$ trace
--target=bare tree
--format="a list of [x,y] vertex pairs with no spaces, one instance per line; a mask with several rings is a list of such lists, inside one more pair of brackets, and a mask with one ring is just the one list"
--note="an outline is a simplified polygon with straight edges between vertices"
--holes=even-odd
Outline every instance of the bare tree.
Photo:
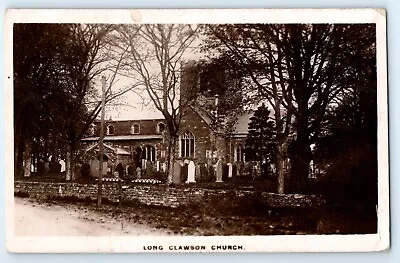
[[166,121],[167,127],[167,139],[168,143],[167,154],[168,163],[167,165],[168,173],[167,184],[172,183],[173,169],[173,165],[177,149],[177,145],[181,120],[187,108],[191,104],[196,93],[191,90],[195,85],[191,87],[185,83],[186,91],[180,90],[182,80],[182,76],[184,55],[190,52],[196,38],[198,27],[190,25],[160,24],[148,24],[137,26],[122,26],[119,28],[120,48],[124,50],[129,47],[129,56],[125,63],[135,74],[131,74],[132,78],[136,74],[140,83],[142,83],[145,90],[155,108],[162,113]]
[[[247,89],[256,89],[255,98],[247,98],[257,102],[262,98],[268,101],[268,103],[273,110],[273,117],[275,124],[276,148],[276,166],[278,177],[278,192],[282,194],[285,190],[285,161],[287,158],[288,145],[292,129],[292,119],[294,111],[292,100],[292,91],[285,80],[287,76],[287,69],[284,64],[282,51],[275,42],[265,39],[267,36],[263,30],[254,25],[228,25],[224,26],[218,25],[208,25],[206,32],[209,36],[207,47],[217,48],[221,52],[223,60],[235,67],[240,72],[239,76],[244,79],[243,83],[248,85]],[[275,36],[283,34],[282,27],[271,27],[271,30]],[[241,88],[245,88],[242,84]]]
[[[124,86],[117,88],[118,74],[127,51],[120,52],[114,52],[112,34],[115,29],[115,25],[100,25],[96,24],[84,25],[71,25],[72,36],[69,40],[71,44],[72,53],[76,56],[68,56],[61,60],[62,65],[59,76],[61,78],[59,82],[63,84],[63,88],[59,89],[46,99],[44,104],[54,129],[58,131],[67,143],[65,152],[66,160],[66,181],[73,180],[75,176],[74,172],[75,157],[80,141],[101,110],[101,97],[99,93],[99,78],[102,76],[107,76],[107,87],[105,95],[105,103],[109,105],[121,96],[135,87],[135,85]],[[65,99],[65,93],[71,94],[70,99]]]

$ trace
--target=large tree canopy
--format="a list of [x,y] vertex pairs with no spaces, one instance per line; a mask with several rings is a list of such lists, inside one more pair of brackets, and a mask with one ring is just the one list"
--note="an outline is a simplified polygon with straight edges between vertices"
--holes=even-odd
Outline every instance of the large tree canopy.
[[287,154],[287,147],[290,133],[294,135],[295,141],[294,148],[296,153],[292,161],[292,177],[295,184],[294,191],[304,191],[309,165],[311,159],[310,146],[319,135],[326,119],[326,111],[328,107],[336,103],[347,93],[349,89],[359,84],[359,79],[368,69],[364,67],[363,63],[370,54],[375,52],[375,26],[368,24],[357,25],[335,24],[292,24],[288,25],[272,24],[241,24],[239,25],[211,25],[205,26],[205,32],[208,37],[207,48],[213,48],[218,51],[217,55],[225,58],[231,63],[237,66],[240,75],[249,80],[255,89],[270,105],[274,109],[278,146],[277,161],[281,162],[283,157]]
[[[29,160],[31,144],[43,144],[42,151],[47,151],[52,148],[51,155],[65,154],[67,161],[66,180],[74,179],[73,168],[74,154],[80,140],[100,111],[101,102],[99,94],[98,79],[104,75],[109,76],[106,98],[106,102],[111,102],[133,87],[124,87],[117,90],[111,90],[124,53],[115,55],[112,48],[110,35],[114,29],[114,25],[57,24],[14,24],[14,99],[15,123],[16,170],[22,166],[22,151]],[[62,143],[50,147],[49,143],[60,142]],[[27,167],[27,173],[29,174],[29,162],[25,162]],[[58,149],[58,153],[53,149]]]

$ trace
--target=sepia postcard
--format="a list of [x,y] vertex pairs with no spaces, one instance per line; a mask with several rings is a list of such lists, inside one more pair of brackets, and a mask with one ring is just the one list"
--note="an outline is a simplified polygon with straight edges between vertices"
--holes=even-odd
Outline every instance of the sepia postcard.
[[388,250],[390,245],[389,208],[389,183],[386,36],[386,14],[384,9],[263,9],[69,10],[11,9],[6,11],[5,36],[6,188],[6,239],[8,251],[18,253],[121,253],[132,252],[149,253],[214,252],[218,253],[279,252],[359,252]]

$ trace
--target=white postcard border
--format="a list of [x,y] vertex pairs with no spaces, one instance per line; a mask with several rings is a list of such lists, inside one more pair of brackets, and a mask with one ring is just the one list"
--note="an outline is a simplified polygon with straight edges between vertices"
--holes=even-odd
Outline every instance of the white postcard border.
[[[153,252],[184,252],[186,251],[169,250],[169,246],[189,245],[198,246],[204,245],[208,249],[198,252],[226,252],[222,250],[213,250],[212,245],[240,245],[245,248],[235,252],[306,252],[319,251],[323,252],[344,251],[351,252],[388,250],[389,244],[389,181],[388,136],[386,28],[386,15],[384,10],[364,9],[228,9],[220,10],[216,9],[146,10],[74,10],[70,9],[64,10],[17,9],[7,10],[5,22],[5,118],[6,122],[5,131],[6,142],[5,149],[7,153],[13,153],[13,91],[12,26],[14,22],[25,23],[35,22],[46,23],[63,23],[67,22],[82,23],[253,23],[257,22],[272,23],[376,23],[377,27],[378,127],[378,233],[363,235],[318,235],[296,236],[236,236],[222,237],[218,236],[208,237],[92,237],[19,237],[14,235],[13,154],[6,154],[6,184],[6,240],[8,250],[12,252]],[[144,250],[146,245],[155,246],[162,246],[164,250]]]

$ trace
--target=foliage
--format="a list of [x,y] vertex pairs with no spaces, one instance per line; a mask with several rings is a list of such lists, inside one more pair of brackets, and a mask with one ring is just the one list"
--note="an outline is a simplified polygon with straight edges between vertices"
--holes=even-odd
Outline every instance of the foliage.
[[[14,131],[15,141],[14,145],[15,149],[15,170],[18,175],[22,168],[22,154],[25,150],[25,144],[28,143],[32,145],[32,154],[45,157],[55,152],[49,149],[60,149],[64,144],[60,134],[52,129],[52,124],[47,112],[45,101],[54,94],[62,83],[57,73],[61,64],[60,58],[69,54],[69,44],[63,40],[70,35],[68,27],[62,25],[48,24],[14,24],[14,40],[13,45],[14,55]],[[69,94],[65,94],[62,99],[69,100]]]
[[367,54],[375,52],[375,26],[371,24],[358,25],[334,24],[292,24],[288,25],[274,24],[250,24],[228,25],[205,25],[205,33],[208,37],[206,48],[213,48],[237,66],[241,75],[250,80],[257,94],[267,101],[274,110],[278,148],[277,159],[285,158],[290,136],[294,135],[295,141],[293,146],[295,155],[292,161],[292,176],[295,180],[294,191],[303,191],[308,174],[308,168],[311,157],[310,146],[318,137],[326,124],[326,112],[331,105],[337,103],[352,88],[358,85],[359,80],[366,71],[361,62]]
[[53,24],[15,24],[14,29],[14,62],[15,109],[16,116],[14,125],[16,133],[16,147],[18,147],[16,167],[22,166],[21,155],[24,149],[19,142],[20,138],[33,145],[33,150],[54,157],[67,155],[67,179],[74,179],[73,168],[75,151],[80,141],[100,111],[101,102],[96,85],[97,78],[104,74],[109,75],[106,97],[106,102],[110,102],[122,95],[132,87],[123,88],[117,91],[112,91],[111,88],[115,82],[121,59],[115,56],[110,47],[110,34],[114,29],[113,25]]
[[275,135],[274,122],[270,115],[271,113],[269,109],[263,104],[254,112],[254,116],[250,118],[249,128],[249,132],[248,136],[246,140],[246,147],[245,151],[247,160],[250,160],[266,162],[268,164],[275,164],[276,154],[276,144]]

